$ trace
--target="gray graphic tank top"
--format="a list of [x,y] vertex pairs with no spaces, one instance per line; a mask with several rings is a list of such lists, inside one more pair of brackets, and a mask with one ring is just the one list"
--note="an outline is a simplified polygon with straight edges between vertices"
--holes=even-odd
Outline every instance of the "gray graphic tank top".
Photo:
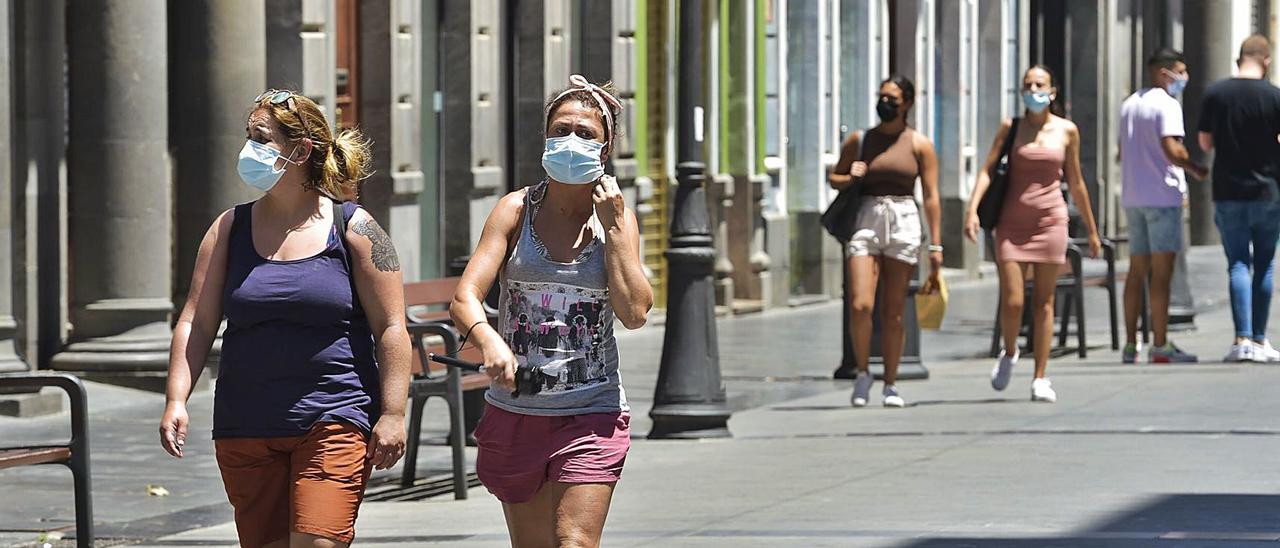
[[492,405],[514,413],[558,416],[629,411],[620,381],[618,351],[613,331],[614,313],[610,305],[602,226],[593,214],[591,220],[594,239],[585,246],[573,262],[563,263],[551,260],[545,247],[532,228],[546,192],[547,183],[543,181],[527,190],[519,238],[500,278],[499,330],[521,366],[529,365],[537,368],[555,382],[537,395],[524,395],[514,399],[506,388],[491,386],[485,398]]

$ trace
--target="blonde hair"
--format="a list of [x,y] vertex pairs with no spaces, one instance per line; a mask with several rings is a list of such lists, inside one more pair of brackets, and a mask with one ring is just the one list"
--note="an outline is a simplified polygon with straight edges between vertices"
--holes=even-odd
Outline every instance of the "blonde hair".
[[312,150],[307,162],[308,176],[303,188],[322,192],[334,198],[341,199],[345,196],[358,194],[358,184],[371,175],[371,143],[358,129],[344,129],[334,136],[328,122],[317,104],[309,98],[292,91],[284,90],[290,92],[290,99],[274,104],[269,96],[257,101],[254,111],[265,110],[280,126],[289,140],[296,141],[306,138],[312,140]]

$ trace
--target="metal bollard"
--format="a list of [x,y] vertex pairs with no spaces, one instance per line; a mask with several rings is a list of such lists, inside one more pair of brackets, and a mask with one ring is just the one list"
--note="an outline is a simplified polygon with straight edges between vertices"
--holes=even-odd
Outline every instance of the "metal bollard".
[[[903,320],[905,336],[903,354],[899,365],[898,380],[928,380],[929,372],[920,358],[920,331],[916,314],[914,297],[920,286],[920,282],[914,279],[909,286],[909,291],[903,314]],[[848,260],[844,262],[842,321],[842,345],[843,349],[841,362],[832,376],[836,379],[853,379],[856,375],[856,359],[852,341],[850,320],[851,294],[848,285]],[[878,292],[873,314],[873,327],[870,348],[869,370],[877,380],[882,380],[884,366],[880,341],[880,300]]]

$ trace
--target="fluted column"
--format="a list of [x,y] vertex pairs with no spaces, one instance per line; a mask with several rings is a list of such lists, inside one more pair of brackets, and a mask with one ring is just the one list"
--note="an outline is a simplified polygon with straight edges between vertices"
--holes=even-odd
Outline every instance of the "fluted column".
[[172,192],[168,145],[168,55],[165,0],[84,0],[68,11],[68,36],[69,112],[68,183],[70,344],[52,360],[56,369],[113,373],[165,370],[172,308]]

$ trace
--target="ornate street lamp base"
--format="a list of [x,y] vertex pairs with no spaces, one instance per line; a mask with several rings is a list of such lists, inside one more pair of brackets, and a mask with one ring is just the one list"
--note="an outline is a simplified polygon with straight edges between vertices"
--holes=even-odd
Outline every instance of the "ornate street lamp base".
[[672,404],[655,406],[649,414],[653,421],[653,425],[648,435],[648,439],[686,439],[725,438],[731,436],[726,423],[732,413],[724,403],[704,403]]

